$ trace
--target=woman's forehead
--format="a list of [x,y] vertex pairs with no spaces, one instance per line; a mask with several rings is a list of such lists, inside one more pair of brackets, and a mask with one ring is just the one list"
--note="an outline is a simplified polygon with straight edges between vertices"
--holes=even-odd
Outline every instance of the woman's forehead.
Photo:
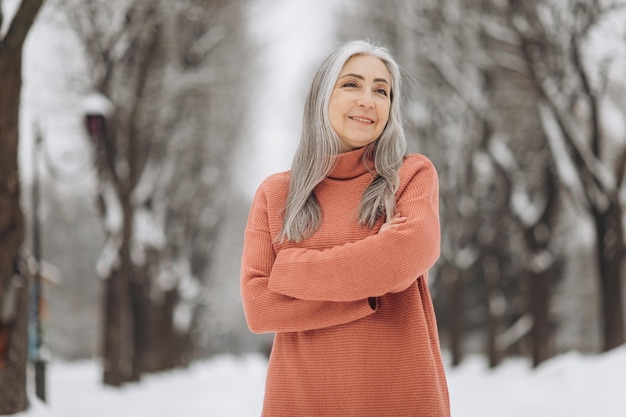
[[362,54],[358,54],[350,57],[344,64],[339,74],[339,78],[347,74],[366,76],[373,78],[377,80],[381,79],[391,85],[393,80],[391,73],[386,63],[381,59],[374,56]]

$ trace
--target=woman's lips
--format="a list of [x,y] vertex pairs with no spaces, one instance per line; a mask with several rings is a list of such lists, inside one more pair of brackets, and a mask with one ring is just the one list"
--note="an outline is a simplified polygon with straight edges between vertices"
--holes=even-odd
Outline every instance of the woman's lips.
[[349,116],[349,118],[355,121],[363,123],[372,124],[374,123],[374,121],[370,119],[365,117],[355,116]]

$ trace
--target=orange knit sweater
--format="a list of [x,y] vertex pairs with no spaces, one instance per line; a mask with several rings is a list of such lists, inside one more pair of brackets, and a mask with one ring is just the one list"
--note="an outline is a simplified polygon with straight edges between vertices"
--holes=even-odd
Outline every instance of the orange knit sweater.
[[272,175],[261,184],[254,199],[246,228],[241,273],[241,287],[244,309],[249,327],[255,333],[275,333],[267,375],[263,417],[446,417],[450,415],[447,387],[440,352],[435,318],[427,283],[427,271],[439,257],[440,241],[437,174],[432,164],[426,157],[416,154],[406,157],[400,171],[401,184],[396,195],[397,211],[408,218],[401,226],[378,234],[382,219],[373,230],[357,223],[357,209],[362,193],[373,178],[373,172],[360,161],[365,148],[338,155],[332,173],[314,189],[322,210],[322,224],[313,236],[298,244],[291,242],[275,243],[281,228],[289,181],[289,172]]

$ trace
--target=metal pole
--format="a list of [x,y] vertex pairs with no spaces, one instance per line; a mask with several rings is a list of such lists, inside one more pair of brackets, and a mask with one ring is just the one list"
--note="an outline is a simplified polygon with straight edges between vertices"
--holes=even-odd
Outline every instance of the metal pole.
[[41,133],[37,125],[35,128],[35,142],[33,154],[33,167],[34,171],[33,190],[33,210],[32,214],[33,236],[33,253],[35,260],[34,303],[36,326],[36,355],[34,360],[35,372],[35,380],[36,396],[46,403],[45,375],[46,369],[46,363],[42,356],[43,337],[42,314],[41,308],[43,300],[43,291],[41,271],[41,231],[39,214],[40,198],[39,156],[41,147],[42,139]]

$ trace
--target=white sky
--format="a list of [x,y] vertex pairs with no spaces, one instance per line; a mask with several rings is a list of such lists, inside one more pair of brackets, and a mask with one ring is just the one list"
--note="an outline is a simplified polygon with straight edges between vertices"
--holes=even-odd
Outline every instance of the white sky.
[[243,186],[245,193],[251,196],[260,182],[270,174],[290,169],[291,161],[299,140],[304,99],[314,72],[323,59],[335,45],[335,23],[332,12],[343,2],[335,0],[259,0],[253,3],[254,7],[250,15],[252,35],[264,50],[255,98],[253,98],[251,126],[252,141],[243,145],[239,165],[243,168],[237,181]]

